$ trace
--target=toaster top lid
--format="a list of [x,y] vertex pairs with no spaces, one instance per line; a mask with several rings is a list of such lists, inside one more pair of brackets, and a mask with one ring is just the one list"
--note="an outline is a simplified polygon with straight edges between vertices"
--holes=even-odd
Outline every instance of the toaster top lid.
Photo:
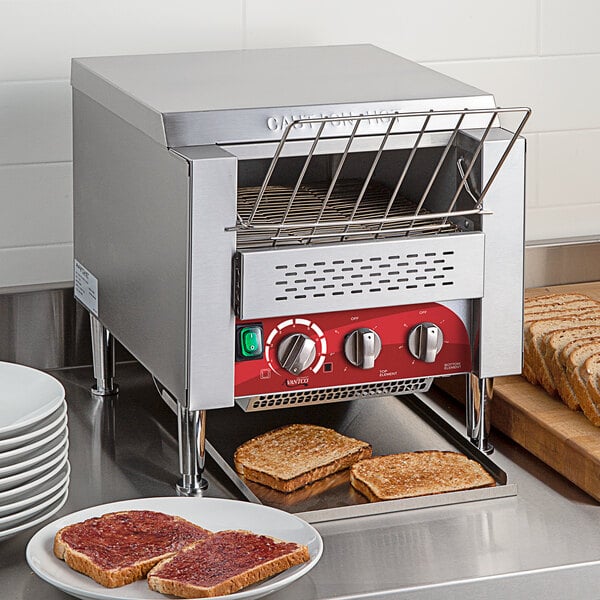
[[492,95],[371,45],[352,45],[123,56],[72,59],[71,85],[140,129],[160,143],[169,147],[279,139],[286,124],[299,117],[370,114],[443,109],[490,108],[495,106]]

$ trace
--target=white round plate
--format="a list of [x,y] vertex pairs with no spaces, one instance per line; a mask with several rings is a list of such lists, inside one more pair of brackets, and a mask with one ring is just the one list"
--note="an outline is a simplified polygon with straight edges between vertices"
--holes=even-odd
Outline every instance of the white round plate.
[[65,396],[64,388],[56,379],[44,372],[22,365],[0,361],[0,405],[3,409],[0,413],[0,439],[14,436],[21,432],[25,432],[31,426],[54,412],[63,400]]
[[0,492],[0,505],[5,505],[29,496],[36,493],[41,486],[52,479],[61,478],[65,469],[70,468],[65,456],[63,460],[57,463],[50,469],[37,477],[22,484]]
[[0,491],[10,490],[24,483],[35,479],[39,476],[43,476],[57,465],[66,462],[68,454],[68,445],[58,450],[56,454],[51,456],[45,463],[39,464],[32,468],[0,479]]
[[31,520],[6,530],[0,531],[0,540],[3,540],[13,536],[31,527],[33,527],[42,523],[59,511],[65,503],[68,497],[68,489],[66,489],[61,497],[57,498],[53,504],[45,511]]
[[28,457],[35,456],[35,452],[50,442],[54,440],[64,432],[67,424],[66,414],[59,423],[44,436],[36,440],[32,441],[26,445],[6,451],[0,453],[0,467],[11,465],[27,459]]
[[317,563],[323,551],[323,544],[319,533],[310,525],[294,515],[266,506],[226,499],[167,497],[129,500],[89,508],[60,518],[44,527],[34,535],[27,546],[26,555],[29,565],[38,576],[64,592],[81,599],[104,600],[157,600],[158,595],[149,589],[145,579],[119,588],[106,589],[86,576],[71,570],[66,564],[55,557],[52,551],[54,536],[62,527],[110,512],[124,510],[152,510],[180,516],[212,531],[231,529],[245,529],[308,546],[311,561],[293,567],[267,580],[235,593],[218,597],[224,600],[247,600],[259,598],[282,588],[309,572]]
[[0,480],[16,473],[27,471],[37,465],[44,463],[47,459],[51,457],[61,448],[67,445],[68,441],[68,429],[65,427],[56,438],[49,441],[40,447],[19,458],[14,462],[0,466]]
[[31,506],[23,510],[7,515],[0,517],[0,532],[9,529],[36,518],[37,515],[46,511],[46,509],[54,503],[68,490],[69,481],[68,479],[63,482],[62,487],[51,496],[44,499],[34,506]]
[[43,437],[60,423],[67,413],[67,406],[64,399],[57,409],[47,417],[36,423],[35,427],[20,434],[13,437],[8,437],[4,439],[0,439],[0,452],[9,451],[26,445],[33,441]]
[[6,515],[12,515],[42,501],[47,498],[59,495],[65,485],[69,483],[70,468],[70,464],[67,462],[54,477],[41,484],[38,482],[34,489],[32,489],[7,503],[0,503],[0,518]]

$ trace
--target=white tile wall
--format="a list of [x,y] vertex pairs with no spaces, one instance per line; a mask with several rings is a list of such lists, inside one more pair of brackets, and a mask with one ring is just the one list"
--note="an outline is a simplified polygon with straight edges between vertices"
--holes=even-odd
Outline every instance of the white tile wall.
[[531,106],[534,111],[526,130],[535,132],[600,128],[600,111],[597,104],[600,93],[600,53],[587,55],[501,59],[472,61],[430,62],[428,66],[494,94],[499,105]]
[[400,2],[396,0],[292,0],[282,3],[271,0],[247,0],[246,40],[249,47],[265,47],[296,45],[357,43],[371,43],[416,61],[490,57],[525,56],[537,54],[538,0],[504,0],[501,11],[489,3],[470,0],[429,0],[425,2]]
[[539,204],[539,178],[537,175],[539,167],[539,134],[533,133],[526,133],[526,140],[526,202],[528,207],[537,207]]
[[73,266],[73,252],[72,243],[51,245],[39,243],[33,246],[0,249],[0,281],[4,287],[62,282],[72,281]]
[[221,0],[209,3],[195,0],[0,0],[0,57],[10,57],[10,60],[0,60],[0,80],[49,79],[68,79],[70,71],[70,58],[74,56],[87,56],[222,49],[239,47],[242,40],[242,0]]
[[529,240],[600,234],[600,194],[596,178],[600,139],[600,35],[600,3],[594,0],[504,0],[500,11],[496,4],[471,0],[416,2],[339,0],[223,0],[216,2],[145,0],[0,0],[0,286],[63,281],[71,278],[71,152],[69,62],[71,56],[201,50],[211,49],[370,42],[493,92],[499,104],[530,105],[535,112],[528,126],[527,215],[526,234]]
[[69,82],[70,58],[75,56],[211,50],[243,47],[244,40],[244,0],[225,0],[210,3],[193,0],[101,0],[0,0],[0,287],[19,285],[68,281],[72,278],[71,92]]
[[72,171],[70,162],[57,163],[0,166],[0,187],[2,194],[0,201],[0,213],[3,217],[0,221],[0,249],[34,246],[41,241],[46,244],[69,244],[72,240]]
[[[544,133],[539,134],[540,141],[539,150],[539,196],[544,199],[542,206],[577,210],[577,208],[593,205],[600,207],[599,163],[600,155],[600,129]],[[597,229],[596,233],[600,233],[600,219],[593,223]]]
[[526,235],[529,240],[552,240],[565,237],[565,230],[573,233],[572,223],[577,223],[576,236],[588,236],[598,238],[598,223],[600,223],[600,202],[590,203],[590,204],[577,206],[543,207],[528,208],[526,212]]
[[540,35],[540,48],[542,54],[548,55],[594,53],[600,52],[600,37],[597,33],[600,29],[600,10],[597,0],[576,0],[570,3],[563,0],[543,0],[541,4]]
[[71,91],[68,79],[58,81],[28,81],[0,82],[0,165],[13,164],[31,164],[53,162],[70,161],[72,156],[71,129]]

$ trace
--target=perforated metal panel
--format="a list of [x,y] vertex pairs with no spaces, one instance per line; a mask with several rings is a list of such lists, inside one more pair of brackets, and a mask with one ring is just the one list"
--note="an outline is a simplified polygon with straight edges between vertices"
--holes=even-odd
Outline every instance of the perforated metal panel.
[[414,378],[404,380],[388,381],[350,386],[343,386],[314,390],[306,390],[240,398],[236,398],[237,404],[246,412],[262,411],[295,406],[320,404],[351,400],[366,397],[373,397],[404,394],[429,391],[433,378]]
[[236,306],[240,319],[248,319],[362,308],[481,297],[483,293],[483,268],[484,234],[477,232],[424,238],[401,239],[372,242],[286,249],[239,251],[236,262]]

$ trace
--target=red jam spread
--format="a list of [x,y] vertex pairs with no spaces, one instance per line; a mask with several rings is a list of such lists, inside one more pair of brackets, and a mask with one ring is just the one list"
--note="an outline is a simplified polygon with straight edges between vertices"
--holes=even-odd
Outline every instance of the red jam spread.
[[158,512],[141,510],[112,513],[96,518],[92,518],[66,528],[61,535],[63,540],[72,548],[85,554],[104,569],[112,569],[127,566],[140,561],[178,551],[185,546],[210,536],[211,532],[180,518]]
[[297,544],[275,540],[269,537],[242,531],[225,531],[216,533],[205,541],[181,552],[154,573],[157,577],[185,583],[202,587],[210,587],[259,565],[295,551],[298,547]]

